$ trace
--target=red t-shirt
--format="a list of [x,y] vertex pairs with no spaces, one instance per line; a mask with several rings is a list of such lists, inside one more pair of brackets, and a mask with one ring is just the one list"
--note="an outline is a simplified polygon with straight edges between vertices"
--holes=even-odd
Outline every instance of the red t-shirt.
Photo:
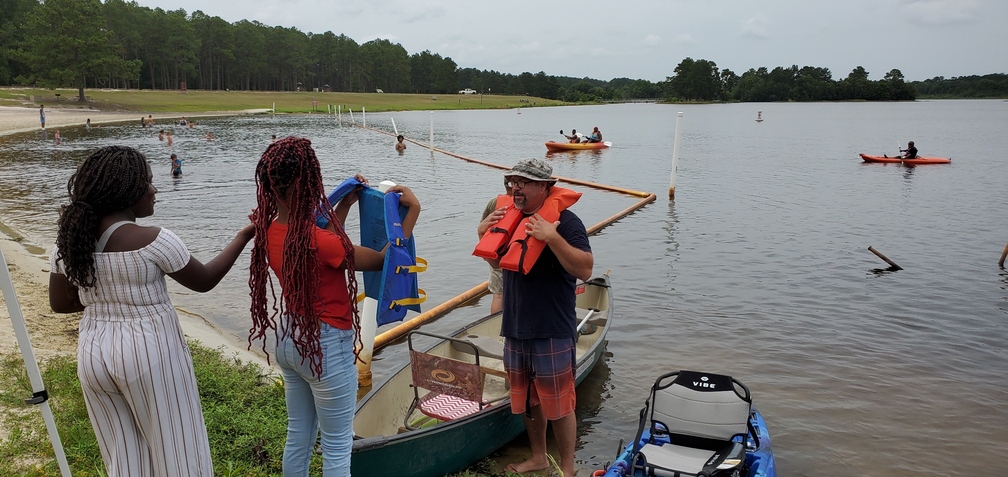
[[[334,232],[312,226],[315,233],[313,246],[317,249],[318,296],[316,300],[316,307],[323,322],[340,329],[350,329],[352,325],[352,314],[348,289],[346,282],[346,268],[345,264],[346,250],[342,241]],[[268,229],[267,238],[267,245],[269,266],[278,278],[282,288],[287,289],[280,272],[283,265],[283,245],[288,229],[287,224],[273,222]]]

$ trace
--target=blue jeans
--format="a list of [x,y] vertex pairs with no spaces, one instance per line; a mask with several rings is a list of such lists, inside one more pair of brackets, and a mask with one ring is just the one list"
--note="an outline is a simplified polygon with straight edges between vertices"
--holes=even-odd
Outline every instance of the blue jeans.
[[288,416],[287,435],[282,464],[283,477],[308,477],[310,459],[320,430],[324,477],[349,477],[353,433],[352,426],[357,388],[357,373],[353,353],[354,329],[342,330],[320,322],[321,332],[320,342],[322,353],[322,377],[312,376],[308,358],[303,362],[290,337],[282,336],[277,345],[276,358],[283,375]]

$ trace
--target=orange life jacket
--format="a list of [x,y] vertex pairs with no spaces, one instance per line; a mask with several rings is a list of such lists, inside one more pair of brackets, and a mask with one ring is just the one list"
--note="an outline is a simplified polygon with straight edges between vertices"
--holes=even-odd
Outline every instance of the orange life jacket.
[[[497,205],[502,207],[502,201],[506,201],[508,207],[503,218],[494,226],[499,229],[493,238],[487,240],[488,231],[481,240],[473,254],[484,258],[499,259],[501,268],[527,274],[531,269],[547,244],[528,235],[527,224],[531,217],[524,217],[520,210],[514,207],[511,197],[499,196]],[[582,194],[568,189],[552,186],[550,193],[537,213],[545,220],[552,222],[559,220],[560,213],[578,201]],[[502,243],[498,234],[503,235],[504,231],[508,231],[506,238]]]
[[499,195],[496,201],[496,208],[507,207],[504,217],[486,231],[473,252],[475,256],[496,261],[506,252],[510,237],[517,228],[522,218],[521,211],[514,207],[512,197],[508,195]]

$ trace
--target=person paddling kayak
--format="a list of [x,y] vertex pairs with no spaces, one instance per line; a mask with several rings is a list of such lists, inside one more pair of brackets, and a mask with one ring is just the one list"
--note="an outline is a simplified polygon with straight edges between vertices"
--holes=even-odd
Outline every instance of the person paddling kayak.
[[914,141],[909,141],[907,149],[900,149],[900,153],[905,153],[903,156],[904,159],[913,159],[917,158],[917,154],[918,150],[914,145]]
[[580,141],[580,137],[576,134],[576,129],[572,129],[571,131],[571,135],[562,134],[564,133],[561,129],[560,133],[563,135],[568,139],[569,143],[579,143]]

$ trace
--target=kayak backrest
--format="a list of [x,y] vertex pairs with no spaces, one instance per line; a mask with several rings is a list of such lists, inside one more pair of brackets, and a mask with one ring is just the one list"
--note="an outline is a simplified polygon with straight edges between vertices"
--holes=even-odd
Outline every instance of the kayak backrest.
[[745,459],[745,437],[748,432],[752,405],[750,392],[742,383],[729,376],[691,371],[677,371],[660,376],[654,383],[647,403],[641,413],[641,419],[631,459],[635,468],[643,470],[646,475],[733,475]]
[[653,387],[652,427],[660,425],[670,433],[716,440],[730,440],[734,435],[746,433],[751,407],[751,398],[747,389],[742,384],[743,394],[736,388],[734,379],[729,376],[689,371],[680,371],[671,383],[665,384],[659,379]]

